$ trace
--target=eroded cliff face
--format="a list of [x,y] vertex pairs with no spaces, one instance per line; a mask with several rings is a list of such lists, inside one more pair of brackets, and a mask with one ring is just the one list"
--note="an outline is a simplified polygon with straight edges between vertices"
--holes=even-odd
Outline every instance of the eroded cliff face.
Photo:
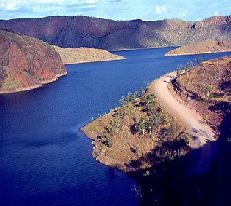
[[66,70],[64,66],[58,53],[48,44],[36,39],[27,36],[21,35],[4,30],[0,30],[0,93],[10,93],[25,90],[29,90],[38,87],[42,85],[56,80],[57,78],[66,74]]
[[88,17],[84,16],[65,17],[59,16],[61,17],[50,17],[42,18],[22,19],[0,20],[0,28],[5,29],[9,29],[26,35],[35,37],[51,44],[66,48],[84,47],[105,49],[110,50],[159,47],[174,46],[180,46],[192,42],[202,41],[208,39],[216,39],[221,41],[230,39],[231,30],[230,29],[230,16],[213,17],[200,21],[191,22],[177,19],[154,21],[144,21],[140,20],[124,21],[116,21],[105,19]]

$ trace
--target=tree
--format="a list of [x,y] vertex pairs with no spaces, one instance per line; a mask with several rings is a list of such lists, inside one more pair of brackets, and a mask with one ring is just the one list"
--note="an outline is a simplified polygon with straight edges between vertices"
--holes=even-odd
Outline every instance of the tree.
[[203,85],[201,89],[202,93],[203,92],[205,96],[210,97],[211,92],[213,89],[214,88],[210,85]]
[[146,127],[146,124],[145,119],[141,118],[138,122],[135,123],[133,129],[134,127],[135,133],[139,133],[140,135],[144,135]]

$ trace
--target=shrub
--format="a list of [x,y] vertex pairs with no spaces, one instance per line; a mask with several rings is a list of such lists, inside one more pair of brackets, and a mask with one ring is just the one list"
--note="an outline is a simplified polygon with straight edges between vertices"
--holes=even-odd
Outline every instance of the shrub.
[[160,123],[161,119],[161,118],[158,112],[154,112],[154,114],[153,112],[149,119],[150,123],[155,126]]
[[181,142],[181,140],[185,142],[186,145],[189,145],[190,135],[187,133],[184,132],[180,133],[181,134],[177,137]]
[[112,141],[105,135],[101,135],[103,136],[97,136],[97,139],[99,142],[107,147],[112,147]]
[[123,105],[133,102],[135,99],[139,98],[144,95],[145,91],[146,90],[142,89],[138,91],[131,93],[133,92],[129,92],[127,96],[122,96],[120,100],[119,101],[120,104]]
[[208,97],[210,97],[211,92],[213,89],[214,88],[210,85],[202,85],[201,90],[204,95]]
[[147,127],[145,119],[141,118],[142,119],[138,120],[138,122],[136,122],[133,126],[134,132],[139,134],[140,135],[144,135],[146,128]]

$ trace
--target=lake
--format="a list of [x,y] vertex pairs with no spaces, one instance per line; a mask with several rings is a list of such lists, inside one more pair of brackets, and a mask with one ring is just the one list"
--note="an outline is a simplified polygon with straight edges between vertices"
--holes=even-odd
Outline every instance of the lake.
[[91,141],[82,134],[79,129],[94,118],[107,112],[112,108],[118,105],[118,99],[130,91],[135,91],[145,86],[152,80],[183,65],[189,61],[199,57],[205,60],[226,55],[231,53],[208,54],[177,57],[164,57],[165,53],[172,48],[165,48],[161,49],[155,49],[113,52],[117,54],[124,55],[127,59],[119,61],[91,63],[75,65],[66,65],[68,75],[55,82],[34,90],[12,94],[0,95],[0,206],[7,206],[57,206],[77,206],[82,205],[93,206],[131,206],[141,205],[141,201],[134,190],[139,186],[132,178],[114,169],[104,166],[93,159],[91,155],[92,149]]

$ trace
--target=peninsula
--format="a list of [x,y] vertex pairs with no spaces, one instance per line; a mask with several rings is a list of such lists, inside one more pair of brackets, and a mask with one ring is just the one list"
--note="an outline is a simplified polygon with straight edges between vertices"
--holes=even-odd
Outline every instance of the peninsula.
[[147,89],[138,92],[132,93],[121,99],[121,105],[104,116],[98,118],[81,129],[93,142],[93,155],[97,160],[106,165],[117,168],[125,172],[133,172],[149,168],[158,163],[163,161],[184,155],[192,149],[198,148],[210,141],[214,141],[219,137],[221,125],[227,125],[230,115],[231,95],[230,91],[231,71],[231,56],[204,62],[196,66],[185,65],[183,70],[168,74],[152,82]]
[[55,49],[59,54],[64,64],[70,64],[87,63],[92,62],[107,61],[120,60],[124,59],[124,57],[117,55],[111,53],[111,52],[104,50],[100,49],[88,48],[63,48],[56,46],[54,46]]

